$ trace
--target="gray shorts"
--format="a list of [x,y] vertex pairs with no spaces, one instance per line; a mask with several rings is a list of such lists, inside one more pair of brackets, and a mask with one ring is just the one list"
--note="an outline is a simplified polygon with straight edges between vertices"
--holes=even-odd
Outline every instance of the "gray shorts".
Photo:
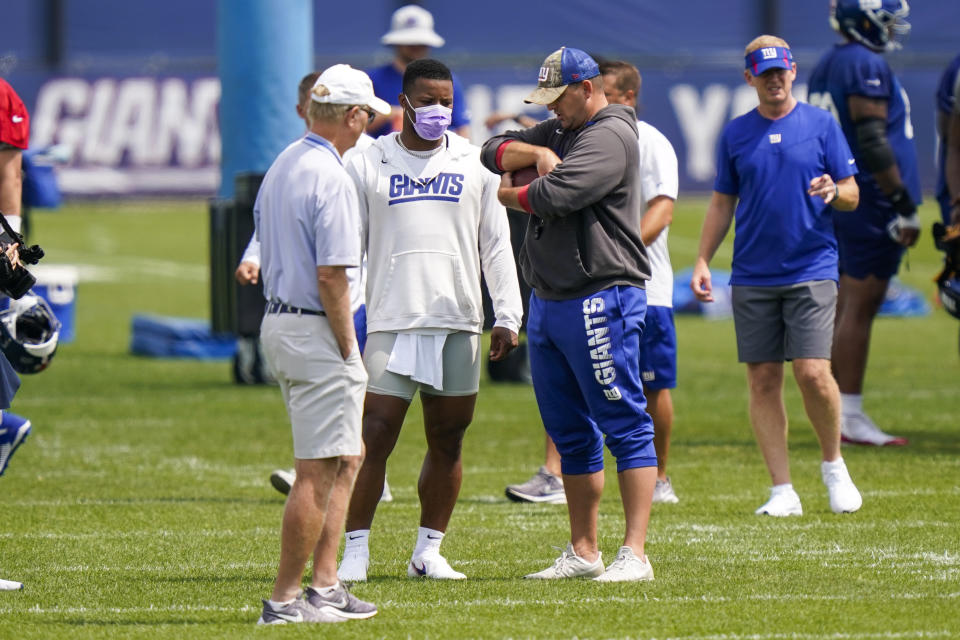
[[837,284],[831,280],[818,280],[782,286],[732,286],[732,302],[739,361],[744,363],[767,362],[779,362],[801,358],[830,359],[836,310]]
[[440,396],[468,396],[478,393],[481,364],[480,351],[480,334],[466,332],[455,332],[448,335],[445,341],[443,351],[443,390],[438,390],[432,386],[415,381],[408,376],[397,374],[386,369],[397,335],[393,332],[373,332],[368,335],[363,357],[369,379],[367,387],[368,392],[403,398],[410,402],[418,389],[424,394]]
[[361,422],[366,380],[366,374],[357,347],[344,361],[326,316],[266,313],[263,318],[260,336],[266,359],[279,384],[291,420],[295,458],[304,460],[360,455],[362,451]]

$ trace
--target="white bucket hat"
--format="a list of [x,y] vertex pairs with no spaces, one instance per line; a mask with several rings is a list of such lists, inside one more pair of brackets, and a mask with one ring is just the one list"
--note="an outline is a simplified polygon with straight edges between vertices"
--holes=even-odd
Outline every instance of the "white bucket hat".
[[446,41],[434,31],[434,19],[430,12],[416,5],[406,5],[396,10],[392,15],[390,31],[382,36],[381,43],[385,45],[426,45],[432,47],[442,47]]

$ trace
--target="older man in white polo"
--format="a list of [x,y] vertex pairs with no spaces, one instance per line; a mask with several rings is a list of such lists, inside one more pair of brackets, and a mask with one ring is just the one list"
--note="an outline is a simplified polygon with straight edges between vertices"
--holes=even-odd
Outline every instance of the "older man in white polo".
[[[389,113],[389,105],[375,97],[369,76],[344,64],[325,69],[313,87],[307,117],[309,129],[305,136],[287,147],[277,158],[264,177],[254,208],[256,234],[261,246],[261,269],[267,306],[260,334],[268,362],[277,377],[292,425],[296,476],[284,510],[279,567],[271,598],[264,602],[259,624],[281,624],[295,622],[332,622],[375,616],[377,608],[352,596],[336,577],[336,556],[353,483],[362,458],[361,415],[367,377],[358,350],[350,303],[352,283],[346,268],[361,265],[360,224],[356,189],[342,166],[342,154],[354,145],[375,113]],[[301,592],[302,569],[313,553],[311,585]]]

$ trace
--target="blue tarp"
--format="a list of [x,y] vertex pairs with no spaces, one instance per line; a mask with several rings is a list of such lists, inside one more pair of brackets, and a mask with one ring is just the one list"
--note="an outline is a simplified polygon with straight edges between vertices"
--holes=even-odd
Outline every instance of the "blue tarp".
[[236,338],[229,334],[215,334],[211,331],[209,322],[205,320],[148,315],[134,315],[132,320],[131,353],[144,356],[159,357],[206,359],[225,359],[232,358],[236,351]]

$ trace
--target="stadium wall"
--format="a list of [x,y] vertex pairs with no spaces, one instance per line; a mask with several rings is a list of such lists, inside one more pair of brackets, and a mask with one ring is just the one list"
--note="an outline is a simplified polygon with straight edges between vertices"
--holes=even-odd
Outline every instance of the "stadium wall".
[[[161,4],[124,0],[39,0],[8,6],[0,55],[0,74],[19,91],[32,113],[32,147],[62,144],[69,149],[69,162],[58,171],[67,195],[185,194],[212,195],[218,190],[222,147],[218,111],[220,92],[216,46],[217,0],[167,0]],[[482,3],[425,2],[447,44],[432,55],[448,63],[463,80],[473,121],[472,138],[479,143],[491,134],[481,126],[486,114],[494,110],[516,112],[524,108],[520,98],[531,89],[542,57],[564,43],[602,56],[635,62],[644,76],[639,116],[661,129],[674,144],[680,160],[682,190],[708,191],[712,186],[714,146],[724,122],[755,106],[754,93],[741,81],[742,46],[760,32],[777,32],[790,42],[799,65],[796,95],[805,98],[805,80],[820,54],[837,41],[826,20],[828,2],[787,3],[776,0],[686,0],[675,4],[651,0],[563,0],[546,12],[538,2],[487,0]],[[911,99],[913,120],[925,191],[933,190],[935,144],[933,95],[940,72],[959,50],[951,29],[960,22],[960,2],[914,4],[910,20],[914,28],[905,49],[888,56]],[[391,52],[378,44],[397,2],[374,3],[361,12],[348,5],[315,1],[313,9],[314,64],[318,69],[340,61],[364,68],[388,61]],[[285,99],[292,114],[296,87],[291,86]]]

